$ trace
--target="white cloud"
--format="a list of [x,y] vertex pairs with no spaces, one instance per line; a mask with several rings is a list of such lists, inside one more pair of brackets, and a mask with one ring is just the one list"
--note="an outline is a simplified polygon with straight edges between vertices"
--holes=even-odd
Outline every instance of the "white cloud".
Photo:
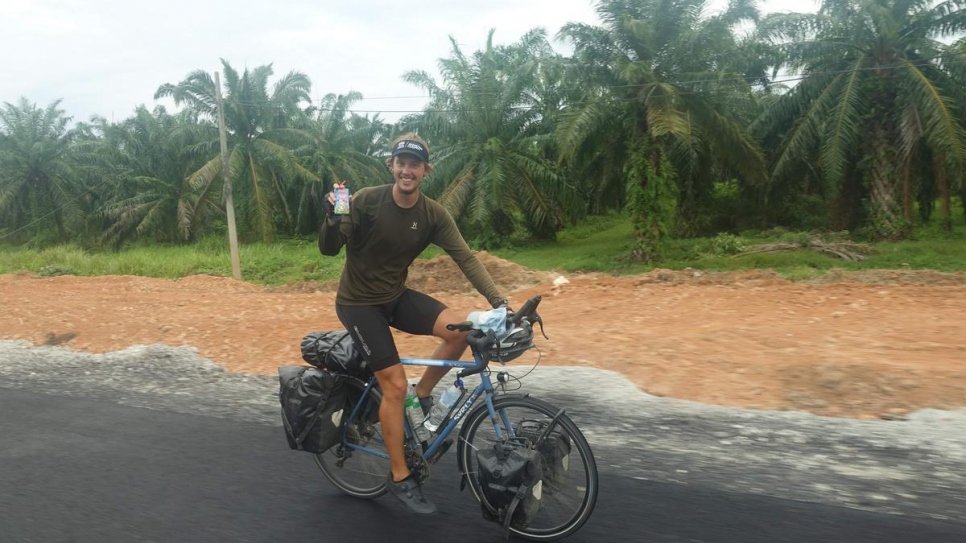
[[[386,0],[338,1],[277,0],[270,3],[240,3],[228,0],[169,0],[161,4],[130,0],[1,0],[0,5],[0,49],[5,52],[0,88],[0,102],[14,102],[22,96],[42,106],[62,97],[62,107],[80,121],[96,114],[118,121],[130,115],[138,104],[154,105],[153,93],[163,83],[177,83],[193,70],[221,71],[219,59],[224,57],[236,70],[272,63],[277,76],[296,69],[307,74],[313,82],[313,97],[318,99],[327,93],[363,92],[367,99],[357,105],[362,110],[418,110],[423,103],[422,91],[402,81],[403,73],[412,69],[435,73],[438,59],[449,56],[451,34],[466,54],[481,48],[491,27],[497,44],[511,43],[533,27],[544,27],[551,38],[568,21],[598,23],[592,0],[493,0],[482,4],[456,0],[429,0],[413,5]],[[769,0],[768,4],[806,10],[808,1]],[[399,113],[385,113],[382,118],[395,119]],[[713,0],[712,5],[723,5],[724,0]]]

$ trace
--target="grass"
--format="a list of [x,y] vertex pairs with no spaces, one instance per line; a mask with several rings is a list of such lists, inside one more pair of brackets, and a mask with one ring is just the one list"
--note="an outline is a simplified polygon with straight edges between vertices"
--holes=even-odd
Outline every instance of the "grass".
[[[550,243],[519,242],[509,247],[490,251],[495,255],[534,269],[568,272],[592,271],[621,274],[643,273],[655,268],[727,271],[768,268],[790,279],[811,278],[833,269],[857,270],[870,269],[926,269],[951,272],[966,270],[966,232],[960,210],[952,233],[944,232],[934,224],[916,229],[911,240],[874,244],[875,252],[862,262],[849,262],[806,250],[737,255],[741,248],[757,244],[802,239],[809,234],[776,230],[720,235],[716,237],[670,240],[666,248],[666,258],[656,266],[629,262],[627,256],[632,245],[633,229],[626,217],[619,214],[595,217],[559,233],[557,241]],[[191,246],[138,246],[118,252],[92,252],[73,246],[57,246],[39,250],[0,245],[0,273],[29,272],[45,275],[139,275],[172,279],[194,274],[232,275],[227,245],[221,238],[209,238]],[[242,276],[245,280],[266,285],[330,281],[339,278],[345,256],[323,257],[318,253],[315,239],[292,239],[270,244],[248,244],[241,247]],[[441,250],[431,246],[421,257],[426,258],[441,254]]]
[[556,241],[552,243],[523,243],[514,247],[491,251],[495,255],[533,269],[565,271],[569,272],[580,271],[623,272],[646,271],[647,266],[630,264],[625,258],[632,246],[633,234],[632,224],[621,215],[616,214],[589,218],[586,222],[560,232]]
[[[172,279],[194,274],[208,274],[222,276],[232,276],[228,247],[214,244],[207,240],[193,246],[140,246],[117,252],[91,252],[72,246],[56,246],[40,250],[5,247],[0,248],[0,273],[26,271],[44,275],[137,275]],[[243,245],[240,249],[243,279],[260,284],[274,285],[305,281],[323,281],[337,278],[341,270],[343,258],[321,258],[314,240],[288,240],[274,244],[257,244]]]

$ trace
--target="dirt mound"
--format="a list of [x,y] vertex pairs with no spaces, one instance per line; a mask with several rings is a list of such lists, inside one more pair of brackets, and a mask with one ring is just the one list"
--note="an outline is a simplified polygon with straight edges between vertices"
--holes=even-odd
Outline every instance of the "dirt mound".
[[186,276],[176,280],[177,284],[184,288],[199,290],[203,291],[212,290],[218,290],[238,292],[258,292],[262,290],[261,286],[227,277],[208,275],[203,275]]
[[852,270],[834,269],[814,278],[800,281],[791,281],[770,270],[708,271],[689,269],[680,270],[656,269],[636,277],[637,285],[662,284],[717,285],[740,286],[776,286],[793,284],[797,282],[803,284],[824,285],[842,283],[853,283],[873,285],[897,285],[901,284],[943,286],[966,285],[966,273],[960,272],[951,273],[928,270]]
[[928,270],[870,270],[850,271],[834,269],[819,277],[806,281],[811,284],[828,284],[848,282],[870,284],[906,284],[944,286],[966,285],[966,273],[960,272],[951,273]]
[[336,293],[339,282],[336,278],[335,280],[322,282],[318,281],[301,281],[277,286],[265,287],[265,290],[274,293],[320,293],[327,292]]
[[681,270],[656,269],[636,277],[636,285],[659,284],[725,285],[748,286],[759,286],[788,284],[790,282],[773,271],[769,270],[752,270],[729,272],[720,272],[689,269]]
[[[540,310],[552,340],[539,339],[540,352],[515,364],[522,370],[539,356],[540,364],[589,366],[620,372],[651,394],[732,406],[803,410],[829,416],[894,417],[923,406],[943,409],[966,407],[966,349],[961,338],[966,315],[966,274],[907,270],[835,272],[809,283],[787,281],[771,271],[718,272],[657,270],[641,275],[575,274],[559,280],[555,274],[533,271],[482,252],[479,257],[504,292],[516,303],[536,294],[545,295]],[[92,352],[116,350],[135,344],[185,345],[230,370],[269,375],[280,365],[300,363],[298,344],[306,331],[341,328],[333,310],[335,293],[333,287],[310,282],[280,291],[222,277],[193,276],[175,281],[132,276],[52,277],[17,274],[0,276],[0,339],[16,339]],[[430,293],[458,311],[478,310],[481,300],[448,256],[415,262],[409,284]],[[400,333],[395,336],[401,353],[421,355],[434,352],[436,340]]]
[[[454,261],[447,255],[441,255],[428,260],[416,260],[410,268],[407,284],[414,289],[428,293],[441,292],[458,294],[475,292],[474,288],[465,277]],[[552,280],[554,274],[531,270],[520,265],[492,255],[483,250],[475,254],[502,292],[506,293],[548,282]]]
[[[476,291],[449,255],[441,255],[428,260],[418,259],[410,266],[407,284],[411,288],[428,293],[470,294]],[[480,251],[475,254],[503,293],[507,293],[552,281],[556,274],[531,270],[523,266],[495,256],[484,251]],[[339,283],[337,279],[329,282],[299,282],[268,288],[273,292],[299,292],[303,293],[322,292],[336,292]]]

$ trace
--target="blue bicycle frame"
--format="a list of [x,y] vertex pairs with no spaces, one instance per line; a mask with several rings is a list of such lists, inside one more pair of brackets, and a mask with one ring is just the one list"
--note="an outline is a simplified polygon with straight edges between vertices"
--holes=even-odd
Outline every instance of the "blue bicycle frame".
[[[470,392],[468,398],[461,404],[454,405],[444,420],[444,424],[422,454],[423,458],[432,458],[459,423],[468,413],[477,400],[482,396],[491,419],[495,421],[496,413],[493,403],[493,388],[489,373],[484,371],[479,373],[481,380],[480,384]],[[480,355],[474,352],[475,361],[444,360],[413,358],[401,358],[402,365],[415,366],[428,366],[467,369],[473,369],[481,366]],[[349,420],[353,420],[360,415],[359,410],[366,405],[369,393],[376,384],[376,377],[371,377],[360,398],[353,407]],[[376,450],[360,445],[353,444],[346,440],[344,433],[342,441],[345,447],[388,459],[388,454],[384,451]],[[407,418],[404,418],[405,435],[407,440],[413,440],[413,431]],[[501,433],[499,425],[495,425],[496,438],[501,440]],[[508,421],[504,421],[506,428],[510,428]],[[347,424],[342,431],[346,431]]]

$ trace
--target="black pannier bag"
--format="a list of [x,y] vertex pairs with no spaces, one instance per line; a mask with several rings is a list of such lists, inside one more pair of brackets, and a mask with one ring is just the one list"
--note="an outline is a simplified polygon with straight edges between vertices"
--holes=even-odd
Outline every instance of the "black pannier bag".
[[481,504],[484,518],[501,523],[505,529],[511,526],[517,529],[525,529],[539,510],[542,503],[542,468],[540,454],[535,450],[516,443],[502,444],[498,443],[490,448],[483,448],[477,452],[478,481],[486,499]]
[[569,463],[572,446],[570,438],[565,434],[556,429],[545,437],[543,437],[547,427],[547,422],[525,420],[521,422],[517,435],[529,439],[541,456],[542,466],[543,491],[549,495],[559,490],[565,483],[569,470]]
[[358,377],[367,377],[369,373],[366,363],[361,353],[356,347],[349,332],[345,330],[311,332],[303,337],[300,346],[303,359],[311,365],[338,373],[342,373]]
[[299,366],[286,366],[278,368],[280,387],[279,398],[281,405],[281,416],[287,440],[292,449],[301,450],[313,453],[322,453],[339,442],[342,418],[346,407],[346,389],[343,376],[313,367]]

